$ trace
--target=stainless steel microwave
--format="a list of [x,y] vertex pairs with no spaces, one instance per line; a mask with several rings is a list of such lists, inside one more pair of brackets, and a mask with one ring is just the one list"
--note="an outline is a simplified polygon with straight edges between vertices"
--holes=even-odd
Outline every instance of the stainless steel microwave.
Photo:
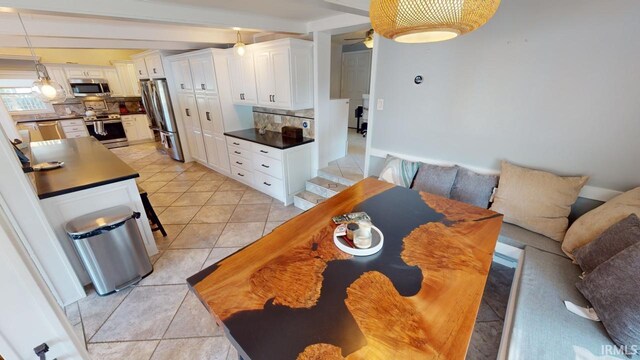
[[70,86],[74,96],[77,97],[107,97],[111,95],[108,83],[106,79],[87,79],[73,78],[69,80]]

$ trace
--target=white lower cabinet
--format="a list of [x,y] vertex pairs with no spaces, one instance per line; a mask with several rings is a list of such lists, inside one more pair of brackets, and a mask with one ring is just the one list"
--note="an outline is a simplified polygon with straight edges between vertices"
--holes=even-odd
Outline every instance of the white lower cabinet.
[[122,121],[125,131],[128,142],[140,142],[144,141],[153,140],[154,136],[153,131],[149,128],[149,124],[147,116],[143,114],[139,115],[128,115],[122,116]]
[[61,120],[60,124],[67,139],[73,138],[88,137],[89,135],[87,128],[83,119],[75,119],[71,120]]
[[284,150],[227,136],[226,140],[231,168],[231,177],[277,199],[288,205],[293,202],[293,195],[304,189],[306,180],[311,179],[311,144],[305,144]]

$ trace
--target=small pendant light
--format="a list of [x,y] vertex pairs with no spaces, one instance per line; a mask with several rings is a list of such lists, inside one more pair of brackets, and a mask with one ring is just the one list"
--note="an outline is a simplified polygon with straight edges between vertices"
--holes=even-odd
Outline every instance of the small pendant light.
[[32,85],[32,92],[41,100],[45,102],[60,102],[66,100],[66,93],[63,87],[59,84],[51,79],[45,66],[37,59],[31,41],[24,24],[21,15],[17,13],[25,35],[25,39],[35,63],[35,68],[38,78]]
[[241,34],[239,30],[237,33],[237,41],[234,46],[235,51],[236,51],[239,56],[243,56],[245,54],[246,50],[245,45],[242,41]]

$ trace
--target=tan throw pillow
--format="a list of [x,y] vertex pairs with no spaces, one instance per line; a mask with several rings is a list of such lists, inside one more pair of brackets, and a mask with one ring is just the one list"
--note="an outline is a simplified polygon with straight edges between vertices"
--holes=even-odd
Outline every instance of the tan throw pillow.
[[574,250],[591,242],[601,235],[604,231],[633,213],[640,216],[640,186],[614,198],[602,205],[588,212],[576,220],[568,230],[562,245],[562,249],[569,257],[573,258],[572,254]]
[[502,167],[498,187],[491,210],[504,214],[504,221],[544,235],[557,241],[562,241],[568,226],[568,216],[582,188],[588,180],[587,176],[575,177],[561,177],[547,172],[520,167],[502,160]]

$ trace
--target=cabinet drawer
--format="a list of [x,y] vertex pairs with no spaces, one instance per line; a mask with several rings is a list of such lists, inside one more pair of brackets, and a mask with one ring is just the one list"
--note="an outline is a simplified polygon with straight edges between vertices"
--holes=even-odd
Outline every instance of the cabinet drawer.
[[276,178],[281,179],[283,178],[283,173],[282,162],[278,160],[254,153],[253,158],[253,162],[254,170],[259,171]]
[[238,147],[242,149],[250,151],[252,149],[251,145],[252,143],[248,141],[235,138],[231,137],[227,137],[227,143],[229,146]]
[[239,167],[231,165],[231,173],[232,177],[246,184],[251,185],[253,186],[254,180],[254,174],[250,171],[248,171]]
[[68,139],[75,138],[88,137],[88,133],[85,131],[81,131],[69,132],[65,131],[65,137]]
[[280,180],[265,174],[258,172],[256,172],[254,177],[255,179],[254,187],[260,191],[269,195],[279,200],[283,201],[284,195],[284,189],[283,182]]
[[65,133],[76,132],[86,132],[86,128],[84,124],[83,124],[79,126],[63,126],[63,130]]
[[248,150],[243,149],[238,147],[230,146],[228,146],[228,151],[230,155],[235,155],[243,157],[247,159],[250,159],[251,157],[251,152]]
[[238,167],[247,171],[252,171],[252,166],[251,161],[240,156],[233,154],[229,154],[229,158],[231,163],[231,165]]
[[282,160],[282,150],[254,143],[252,143],[254,153],[256,153],[260,155],[267,156],[278,160]]
[[76,119],[72,120],[61,120],[60,123],[63,127],[72,126],[84,126],[84,120],[82,119]]

